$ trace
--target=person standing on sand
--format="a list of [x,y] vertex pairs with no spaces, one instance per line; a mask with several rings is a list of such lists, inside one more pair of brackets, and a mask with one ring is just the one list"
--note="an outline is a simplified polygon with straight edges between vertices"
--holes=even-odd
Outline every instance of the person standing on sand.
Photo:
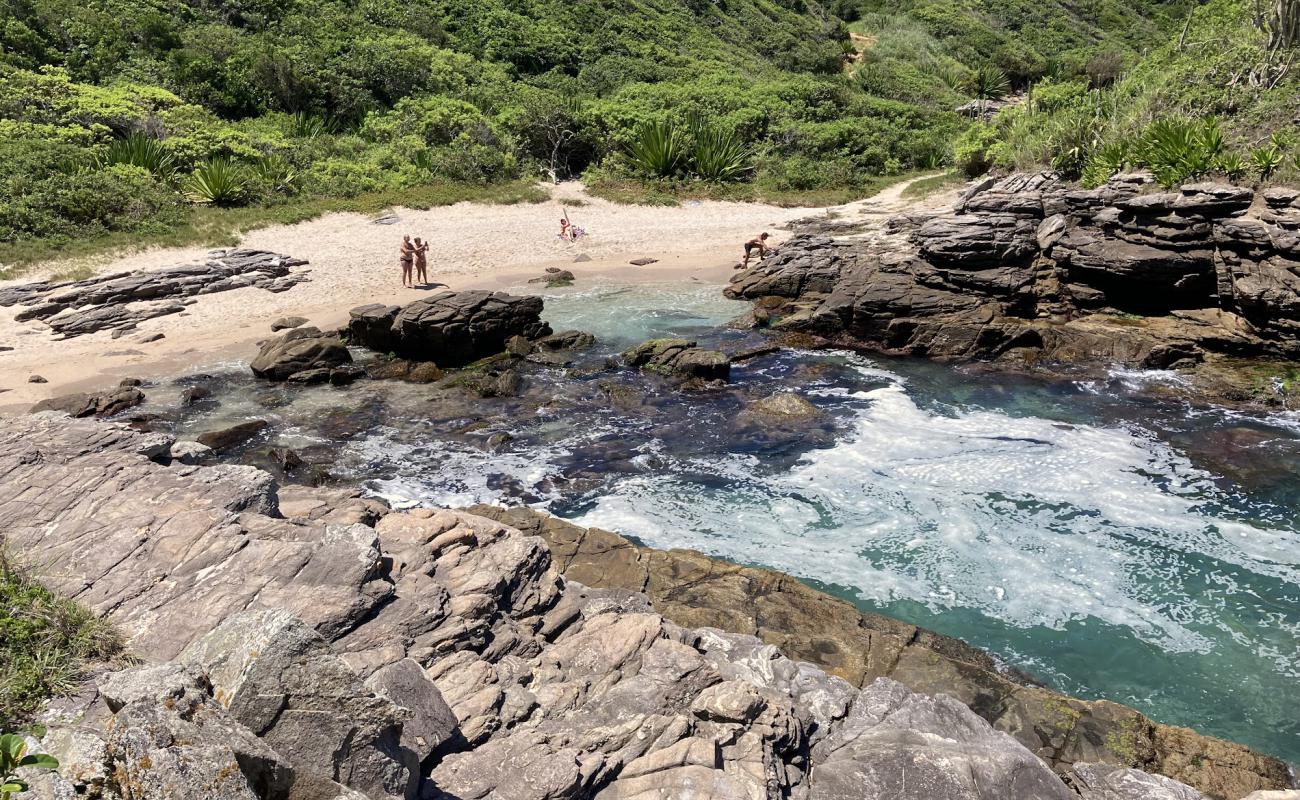
[[751,254],[756,248],[759,252],[759,256],[760,260],[768,254],[767,242],[769,235],[766,231],[758,236],[748,241],[744,245],[744,255],[741,267],[743,269],[747,268],[751,257]]
[[403,277],[403,286],[411,286],[412,270],[412,266],[415,249],[411,242],[411,236],[408,234],[403,236],[403,240],[399,250],[399,260],[401,265]]
[[414,240],[414,255],[415,261],[416,279],[420,285],[427,285],[427,258],[426,256],[429,246],[427,242],[423,242],[418,236]]

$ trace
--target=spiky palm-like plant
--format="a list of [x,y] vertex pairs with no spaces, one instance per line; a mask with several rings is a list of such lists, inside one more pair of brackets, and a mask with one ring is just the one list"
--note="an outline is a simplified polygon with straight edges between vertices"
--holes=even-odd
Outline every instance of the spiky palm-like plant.
[[1216,169],[1232,181],[1240,180],[1246,176],[1250,166],[1246,159],[1236,152],[1227,152],[1220,155],[1216,161]]
[[1250,158],[1250,166],[1261,181],[1267,181],[1284,164],[1284,155],[1274,142],[1251,151]]
[[1208,173],[1213,169],[1224,147],[1217,121],[1213,118],[1197,121],[1166,117],[1150,124],[1143,135],[1141,145],[1142,159],[1162,186],[1172,187]]
[[730,130],[695,119],[692,123],[692,146],[690,154],[690,165],[695,174],[706,180],[719,181],[730,181],[739,180],[752,169],[752,149],[734,129]]
[[216,158],[208,161],[198,166],[186,182],[185,187],[185,194],[192,202],[220,206],[228,206],[237,205],[247,198],[247,178],[242,166],[223,158]]
[[966,91],[973,98],[978,101],[981,115],[986,111],[989,102],[999,100],[1006,96],[1010,90],[1010,82],[1005,72],[991,64],[986,64],[973,71],[966,81]]
[[177,170],[177,165],[174,157],[159,140],[140,132],[133,132],[110,143],[107,149],[98,159],[99,168],[120,164],[138,167],[147,171],[163,181],[173,179]]
[[665,120],[643,124],[638,130],[627,150],[628,158],[639,171],[655,177],[673,177],[682,171],[687,161],[687,155],[682,136],[672,122]]

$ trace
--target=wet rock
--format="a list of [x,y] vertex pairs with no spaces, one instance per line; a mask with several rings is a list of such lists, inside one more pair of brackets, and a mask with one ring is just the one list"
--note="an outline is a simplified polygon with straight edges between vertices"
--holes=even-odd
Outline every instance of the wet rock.
[[730,373],[730,361],[724,353],[699,348],[694,341],[672,338],[651,340],[624,352],[622,356],[626,365],[681,378],[708,381],[729,379]]
[[529,284],[536,283],[543,283],[550,287],[554,287],[571,285],[575,279],[574,274],[568,270],[561,270],[557,268],[549,268],[543,275],[529,280]]
[[304,463],[300,455],[291,448],[271,448],[268,453],[273,461],[285,472],[292,471]]
[[40,401],[31,408],[31,414],[46,411],[61,411],[73,417],[110,417],[143,403],[145,399],[144,393],[134,386],[121,386],[117,388],[95,393],[74,393]]
[[213,452],[220,453],[242,445],[256,436],[269,427],[269,423],[264,420],[252,420],[224,428],[200,433],[195,440],[200,444],[210,448]]
[[212,393],[209,387],[203,384],[199,384],[194,386],[188,387],[181,392],[180,397],[180,404],[183,408],[192,406],[196,403],[210,398]]
[[819,416],[820,412],[810,401],[793,392],[778,392],[755,401],[748,406],[747,412],[761,416],[785,419],[805,420]]
[[583,350],[592,348],[596,342],[594,335],[586,332],[575,330],[566,330],[537,339],[534,343],[538,349],[549,351]]
[[540,297],[520,297],[498,292],[465,291],[461,292],[443,292],[400,308],[377,306],[365,306],[352,310],[347,334],[352,342],[379,352],[389,352],[406,359],[435,362],[443,366],[461,366],[503,351],[508,338],[517,335],[534,340],[551,333],[550,327],[541,321],[542,301]]
[[286,316],[278,319],[271,324],[270,328],[272,332],[295,328],[305,325],[308,321],[305,317],[297,316]]
[[[330,370],[352,362],[351,355],[338,337],[323,333],[315,327],[300,327],[265,342],[250,365],[253,374],[260,378],[278,381],[289,380],[297,373],[303,373],[321,369]],[[330,373],[325,372],[324,379],[329,381]],[[313,382],[304,377],[303,382]]]
[[629,261],[630,264],[636,266],[644,266],[657,263],[658,259],[646,257],[640,257],[642,258],[633,259]]
[[368,369],[370,377],[378,379],[398,379],[413,383],[421,384],[434,382],[444,377],[444,372],[433,362],[413,361],[399,358],[381,361],[371,365]]

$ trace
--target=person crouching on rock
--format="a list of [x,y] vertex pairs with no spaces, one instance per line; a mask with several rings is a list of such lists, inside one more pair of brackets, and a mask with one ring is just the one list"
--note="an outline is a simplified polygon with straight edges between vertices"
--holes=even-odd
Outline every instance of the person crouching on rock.
[[413,259],[415,251],[415,247],[411,242],[411,236],[408,234],[403,236],[403,240],[399,250],[399,260],[401,265],[403,277],[403,286],[411,286],[412,270]]
[[420,285],[427,285],[427,253],[429,246],[427,242],[423,242],[418,236],[414,240],[414,254],[416,275],[416,279]]
[[748,241],[744,245],[744,257],[741,266],[742,269],[747,268],[753,251],[757,248],[760,260],[768,254],[768,248],[766,243],[769,237],[768,232],[763,232],[758,236]]

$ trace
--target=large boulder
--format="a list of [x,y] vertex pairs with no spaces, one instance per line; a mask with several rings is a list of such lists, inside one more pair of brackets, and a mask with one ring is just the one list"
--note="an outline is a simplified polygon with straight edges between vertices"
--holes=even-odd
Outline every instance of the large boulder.
[[419,756],[402,745],[403,723],[411,716],[390,701],[375,695],[317,632],[286,611],[274,610],[241,613],[232,617],[181,653],[179,662],[202,671],[212,684],[214,696],[231,718],[247,728],[305,772],[327,779],[335,779],[374,798],[414,799],[419,785]]
[[460,366],[503,351],[507,340],[514,336],[536,339],[550,335],[552,330],[540,317],[544,303],[540,297],[511,295],[499,292],[477,291],[452,292],[448,291],[412,303],[399,309],[383,306],[364,306],[352,310],[348,333],[352,342],[379,352],[388,352],[407,359],[435,362],[444,367]]
[[864,689],[839,727],[814,748],[810,800],[1001,800],[1008,798],[1034,798],[1038,800],[1078,800],[1042,762],[1006,733],[996,731],[966,706],[946,695],[931,697],[914,693],[898,683],[883,677]]
[[341,339],[336,336],[324,333],[315,327],[300,327],[265,342],[249,366],[256,377],[277,381],[291,380],[295,375],[322,369],[331,370],[352,362],[351,355]]

